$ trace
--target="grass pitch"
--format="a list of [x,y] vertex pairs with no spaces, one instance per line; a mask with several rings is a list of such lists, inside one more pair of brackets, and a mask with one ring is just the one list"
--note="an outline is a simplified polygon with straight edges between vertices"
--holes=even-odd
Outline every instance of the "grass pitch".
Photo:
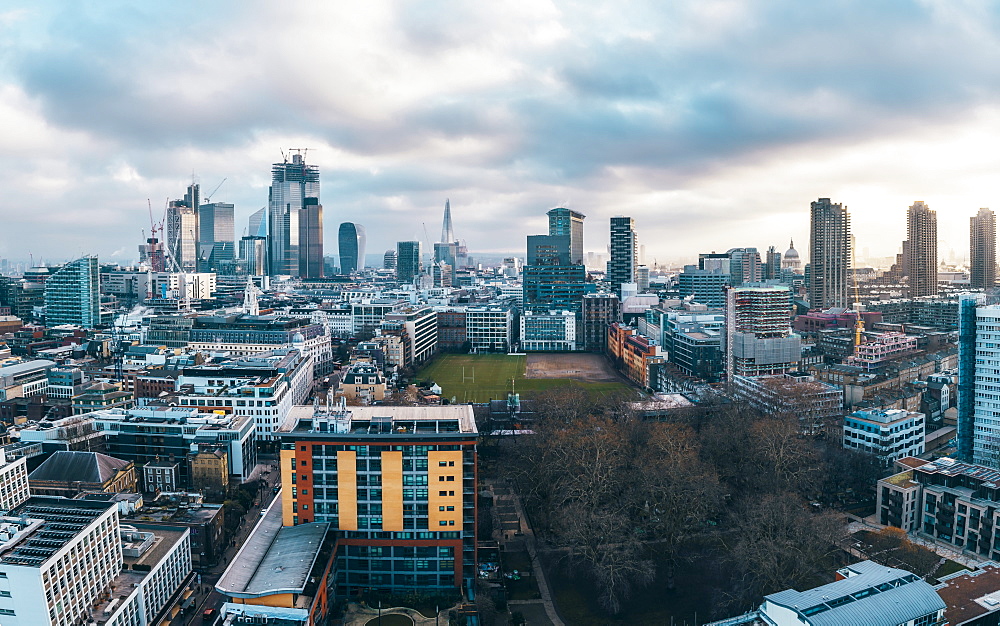
[[486,402],[492,399],[505,399],[511,390],[511,381],[514,381],[513,388],[516,394],[568,386],[578,386],[595,393],[603,393],[630,389],[626,384],[619,382],[582,382],[570,379],[525,378],[526,356],[441,354],[437,356],[417,374],[416,381],[432,381],[441,386],[443,398],[455,398],[457,402]]

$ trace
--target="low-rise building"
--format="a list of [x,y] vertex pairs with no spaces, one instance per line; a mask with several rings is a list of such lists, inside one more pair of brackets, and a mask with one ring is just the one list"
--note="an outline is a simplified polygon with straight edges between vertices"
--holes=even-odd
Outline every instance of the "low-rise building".
[[145,493],[177,492],[182,488],[179,463],[171,461],[157,459],[145,463],[142,467],[142,487]]
[[85,388],[82,393],[71,399],[73,414],[78,415],[100,410],[117,408],[126,409],[131,408],[135,403],[133,393],[122,390],[122,386],[116,383],[100,382]]
[[37,359],[0,366],[0,402],[20,397],[29,397],[45,393],[48,384],[47,371],[56,365],[53,361],[42,359]]
[[803,432],[811,434],[828,431],[834,427],[839,430],[843,413],[843,390],[835,386],[818,381],[814,377],[801,373],[790,373],[781,375],[746,377],[742,376],[734,376],[733,389],[735,397],[745,402],[767,415],[791,415],[799,419]]
[[665,356],[656,341],[640,334],[635,328],[618,323],[613,323],[608,328],[607,353],[612,362],[619,371],[635,384],[644,389],[650,388],[650,366],[665,362]]
[[857,411],[846,417],[844,423],[844,447],[850,449],[876,456],[886,468],[894,461],[907,456],[917,456],[924,453],[925,443],[925,416],[921,413],[902,410],[888,410],[874,409]]
[[520,318],[520,335],[521,349],[525,351],[575,351],[577,347],[577,333],[575,312],[568,310],[546,312],[530,311],[524,311]]
[[227,494],[229,485],[228,454],[226,447],[219,445],[207,445],[203,444],[198,446],[198,451],[191,454],[189,458],[191,469],[191,488],[203,493],[209,498],[218,501]]
[[201,495],[182,493],[168,494],[162,494],[127,521],[128,523],[139,522],[190,530],[190,552],[195,567],[202,568],[217,565],[223,555],[226,547],[224,528],[225,513],[222,505],[205,503]]
[[955,550],[995,561],[1000,559],[1000,471],[979,465],[963,463],[950,458],[941,458],[909,469],[879,481],[877,487],[877,515],[880,523],[901,528]]
[[85,491],[101,491],[109,493],[135,492],[137,486],[136,471],[132,461],[115,458],[101,453],[77,451],[58,451],[53,454],[27,476],[31,494],[72,497]]
[[366,363],[355,363],[349,367],[342,377],[339,391],[348,401],[368,403],[375,401],[381,401],[385,399],[386,384],[381,372],[377,366]]

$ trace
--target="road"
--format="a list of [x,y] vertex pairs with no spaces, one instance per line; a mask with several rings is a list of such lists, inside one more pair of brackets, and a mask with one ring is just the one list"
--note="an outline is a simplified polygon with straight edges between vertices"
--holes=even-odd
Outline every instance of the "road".
[[[214,608],[221,610],[226,598],[217,592],[214,587],[220,577],[260,518],[261,498],[258,498],[246,515],[237,532],[236,536],[224,553],[219,565],[202,570],[201,584],[196,586],[196,594],[195,611],[175,623],[179,625],[191,626],[203,624],[202,616],[205,609]],[[251,480],[260,477],[264,482],[262,493],[263,504],[265,508],[271,504],[275,496],[272,488],[280,482],[280,474],[277,469],[277,459],[273,456],[260,455],[258,466],[251,475]]]

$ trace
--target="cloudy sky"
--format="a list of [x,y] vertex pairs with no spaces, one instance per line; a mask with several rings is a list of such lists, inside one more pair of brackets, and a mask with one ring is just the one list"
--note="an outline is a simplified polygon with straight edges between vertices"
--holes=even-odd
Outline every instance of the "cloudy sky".
[[451,198],[456,232],[474,252],[524,251],[524,235],[545,232],[545,210],[562,204],[587,214],[586,249],[604,251],[610,215],[633,215],[648,258],[666,262],[735,246],[786,247],[791,236],[805,255],[809,201],[827,196],[850,207],[859,253],[894,255],[905,232],[905,209],[916,199],[938,210],[941,257],[967,255],[969,217],[981,206],[1000,208],[1000,12],[994,3],[954,0],[904,2],[770,0],[757,2],[720,0],[579,2],[240,2],[6,2],[0,18],[0,257],[58,260],[95,252],[104,260],[133,259],[148,223],[147,198],[159,220],[166,199],[179,197],[194,175],[206,193],[226,178],[214,200],[236,203],[238,237],[250,213],[266,204],[270,165],[290,148],[308,147],[307,161],[320,166],[328,253],[335,253],[337,224],[356,220],[368,228],[369,253],[386,249],[400,239],[437,238],[444,198]]

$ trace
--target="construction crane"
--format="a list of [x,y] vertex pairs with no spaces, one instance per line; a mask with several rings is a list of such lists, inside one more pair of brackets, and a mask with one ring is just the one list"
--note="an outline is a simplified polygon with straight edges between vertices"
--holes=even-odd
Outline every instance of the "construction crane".
[[858,347],[862,344],[865,325],[862,315],[862,306],[860,302],[858,282],[858,275],[856,259],[855,246],[851,246],[854,300],[853,307],[855,312],[856,318],[854,326],[855,331],[854,336],[854,356],[858,356]]
[[205,197],[205,204],[211,203],[211,199],[226,181],[228,177],[224,177],[220,183]]

